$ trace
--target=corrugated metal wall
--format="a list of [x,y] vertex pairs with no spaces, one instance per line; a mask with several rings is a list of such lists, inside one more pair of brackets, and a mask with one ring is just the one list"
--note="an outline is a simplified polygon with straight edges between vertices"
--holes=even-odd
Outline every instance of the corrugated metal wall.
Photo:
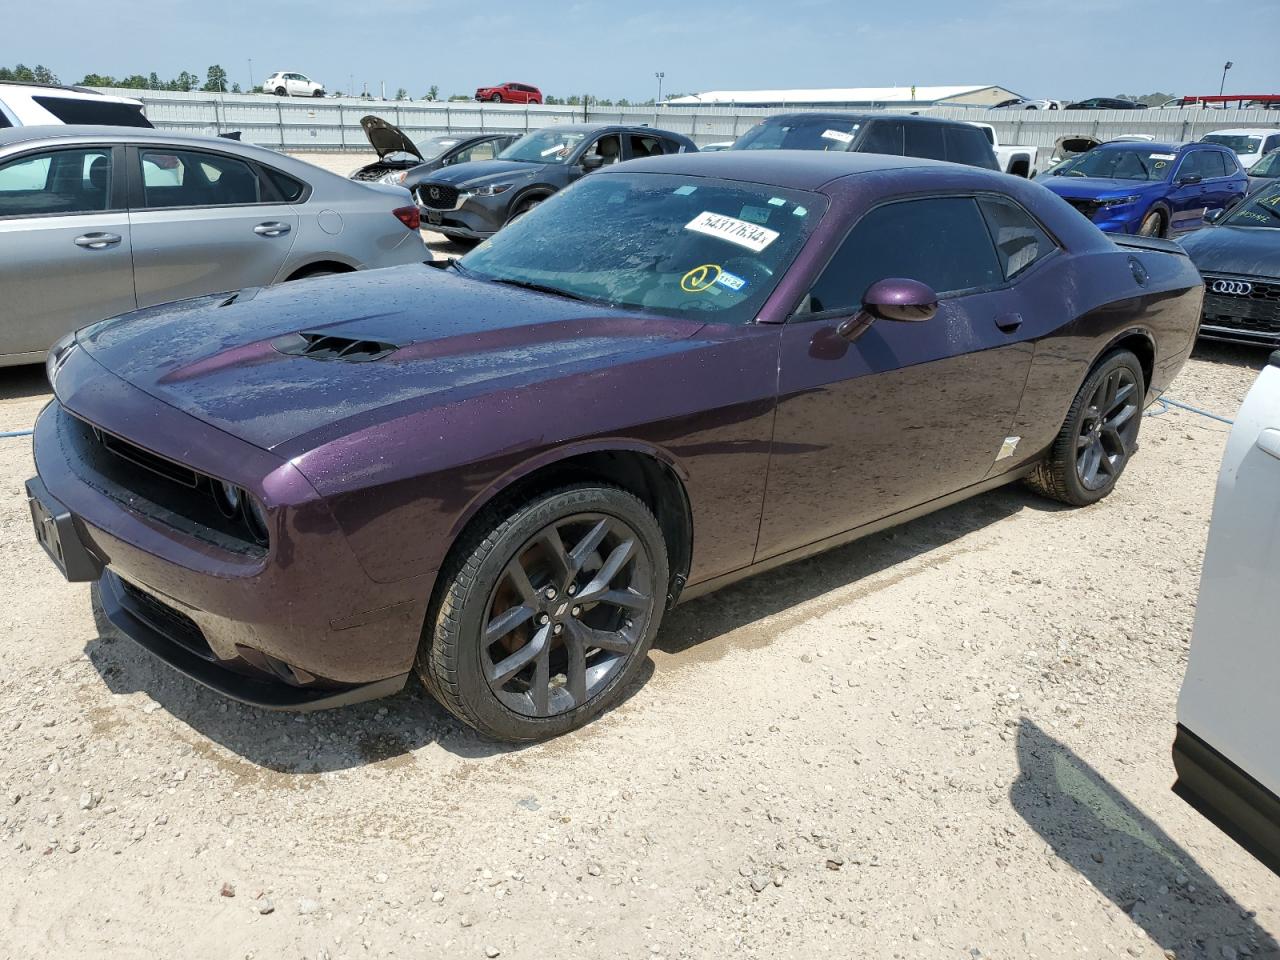
[[[585,116],[581,107],[456,103],[396,102],[350,98],[287,98],[259,95],[103,90],[144,100],[147,116],[158,127],[203,135],[240,130],[245,141],[288,151],[369,151],[358,121],[371,113],[395,124],[415,139],[436,133],[521,132],[559,122],[611,122],[644,123],[686,134],[700,144],[734,139],[763,117],[788,110],[722,107],[670,107],[592,108]],[[1084,134],[1106,139],[1124,134],[1149,134],[1166,141],[1191,141],[1214,129],[1247,126],[1280,126],[1280,112],[1260,110],[1016,111],[955,107],[926,109],[928,115],[992,123],[1001,142],[1050,148],[1060,136]]]

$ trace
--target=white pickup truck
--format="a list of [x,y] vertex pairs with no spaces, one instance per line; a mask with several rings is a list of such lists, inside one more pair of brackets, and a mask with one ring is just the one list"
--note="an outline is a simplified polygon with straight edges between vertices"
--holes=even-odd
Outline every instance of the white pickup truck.
[[992,124],[974,121],[967,121],[983,130],[996,156],[1000,169],[1005,172],[1022,177],[1030,177],[1035,173],[1038,148],[1034,146],[1021,146],[1001,145]]

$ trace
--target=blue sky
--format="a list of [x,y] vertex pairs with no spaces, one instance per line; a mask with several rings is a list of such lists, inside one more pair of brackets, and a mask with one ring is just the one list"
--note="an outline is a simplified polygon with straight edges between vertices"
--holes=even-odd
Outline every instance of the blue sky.
[[389,95],[402,85],[416,98],[436,83],[444,95],[473,92],[477,85],[513,80],[538,84],[547,94],[647,99],[656,93],[655,70],[666,72],[664,92],[818,86],[997,84],[1032,97],[1076,98],[1125,92],[1217,93],[1223,60],[1234,60],[1227,92],[1280,93],[1274,46],[1263,30],[1249,30],[1250,6],[1221,0],[1080,0],[1056,4],[1035,0],[958,3],[946,0],[864,4],[842,0],[747,0],[718,4],[665,0],[622,5],[603,0],[462,2],[455,0],[306,0],[119,2],[104,7],[99,0],[60,0],[54,16],[46,4],[6,4],[4,62],[44,63],[68,83],[91,71],[120,76],[154,70],[166,78],[185,69],[202,75],[213,62],[227,68],[231,80],[248,85],[250,57],[256,82],[278,69],[300,70],[338,90],[366,82],[373,93],[384,80]]

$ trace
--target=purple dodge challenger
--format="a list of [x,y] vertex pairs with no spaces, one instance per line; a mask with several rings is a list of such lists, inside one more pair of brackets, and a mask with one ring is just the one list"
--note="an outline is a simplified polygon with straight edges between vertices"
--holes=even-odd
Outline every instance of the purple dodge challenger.
[[413,670],[452,713],[491,737],[526,741],[574,729],[616,702],[636,674],[668,606],[775,565],[823,550],[1021,478],[1045,495],[1080,506],[1108,495],[1135,449],[1143,408],[1166,388],[1192,350],[1202,294],[1199,273],[1174,243],[1105,236],[1042,186],[973,167],[866,154],[777,151],[680,155],[634,161],[587,176],[454,264],[397,268],[173,303],[93,325],[58,343],[47,362],[56,397],[36,423],[36,477],[27,486],[37,536],[68,579],[97,582],[105,615],[123,632],[196,681],[251,705],[300,709],[334,706],[399,691]]

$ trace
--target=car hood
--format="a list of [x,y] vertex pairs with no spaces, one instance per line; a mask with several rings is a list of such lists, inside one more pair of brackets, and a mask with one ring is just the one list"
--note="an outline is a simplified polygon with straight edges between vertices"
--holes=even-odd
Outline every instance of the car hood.
[[360,123],[366,136],[380,158],[397,153],[404,153],[416,158],[420,161],[424,160],[416,146],[400,128],[376,116],[371,115],[361,118]]
[[498,160],[491,160],[467,162],[440,169],[431,176],[432,182],[451,184],[457,186],[464,186],[493,179],[517,177],[531,177],[542,168],[543,164]]
[[[261,448],[275,451],[287,442],[294,453],[404,412],[451,403],[484,392],[516,389],[536,382],[598,369],[675,349],[705,324],[628,312],[461,277],[453,271],[410,265],[217,295],[150,308],[92,325],[77,334],[80,345],[108,370],[159,400]],[[393,346],[391,353],[374,360],[319,359],[282,351],[296,348],[302,332]]]
[[1248,277],[1257,276],[1280,279],[1280,229],[1260,227],[1241,227],[1229,225],[1220,225],[1196,231],[1180,241],[1200,272],[1221,273]]
[[1060,196],[1081,199],[1107,199],[1161,191],[1167,186],[1167,181],[1141,181],[1083,177],[1072,177],[1057,175],[1036,180],[1044,186]]

